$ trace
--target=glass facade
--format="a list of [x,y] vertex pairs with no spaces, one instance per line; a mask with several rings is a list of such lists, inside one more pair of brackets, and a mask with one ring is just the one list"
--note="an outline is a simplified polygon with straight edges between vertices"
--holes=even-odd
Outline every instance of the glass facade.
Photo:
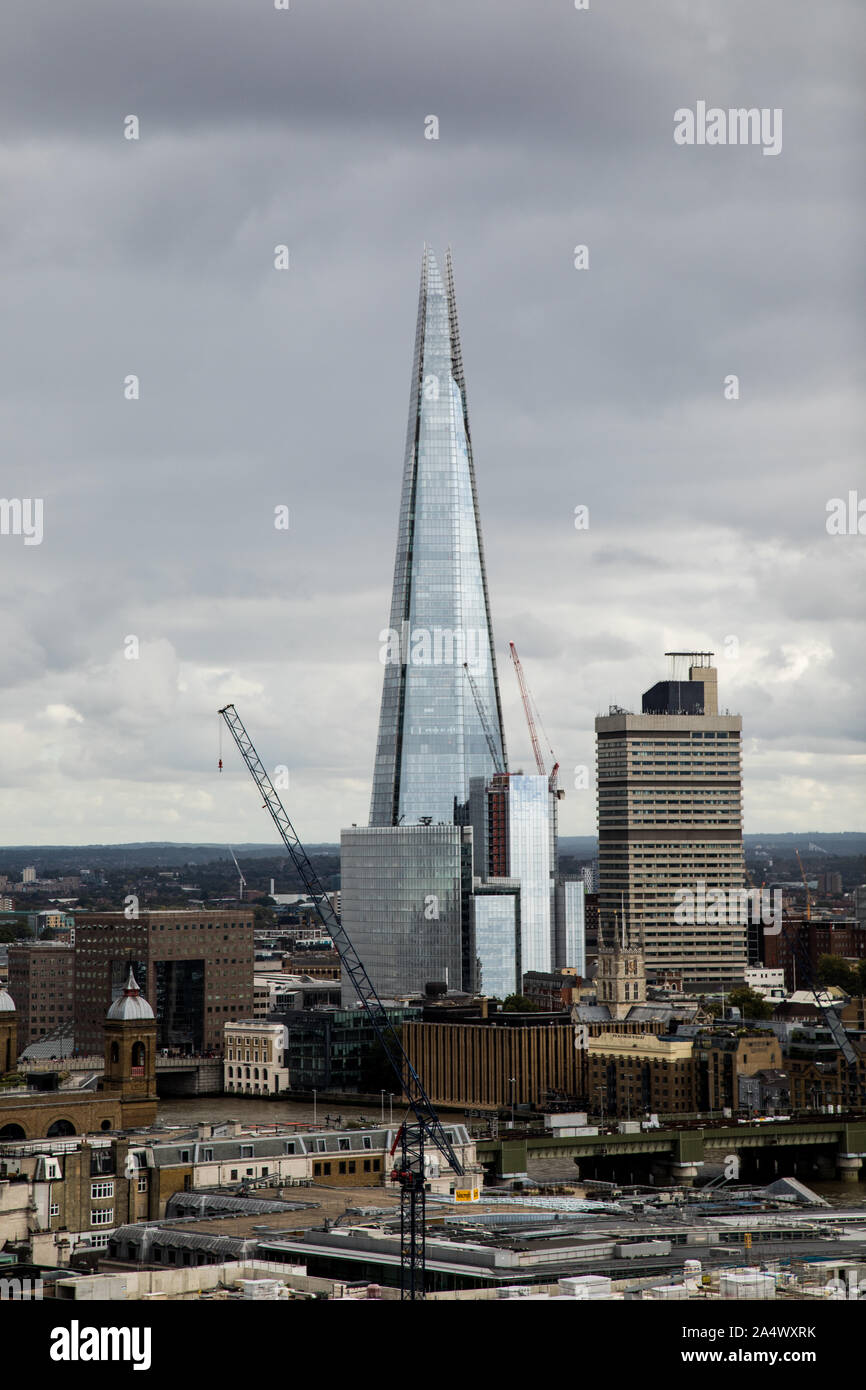
[[505,766],[504,742],[451,265],[448,252],[444,281],[431,250],[424,251],[390,626],[380,637],[380,654],[385,670],[370,819],[371,827],[410,825],[428,817],[435,823],[453,823],[457,809],[468,802],[470,777],[490,778],[496,768],[464,663],[472,674],[501,766]]
[[[429,981],[447,982],[452,989],[464,988],[464,974],[472,958],[467,937],[470,931],[469,898],[472,885],[471,829],[452,825],[419,825],[400,827],[354,827],[341,832],[341,919],[381,998],[391,998],[422,990]],[[347,1004],[356,1002],[350,980],[343,979],[343,1001]]]
[[568,967],[576,969],[581,978],[586,976],[585,901],[585,885],[582,879],[572,877],[559,880],[556,889],[557,911],[557,946],[554,964],[557,969]]
[[514,774],[508,778],[508,810],[509,876],[520,880],[521,906],[521,971],[551,971],[553,939],[551,914],[552,880],[550,823],[550,797],[547,778],[543,776]]
[[476,887],[472,900],[476,961],[476,988],[481,994],[503,1000],[511,995],[520,993],[520,887],[515,882],[510,888],[487,885],[483,888]]

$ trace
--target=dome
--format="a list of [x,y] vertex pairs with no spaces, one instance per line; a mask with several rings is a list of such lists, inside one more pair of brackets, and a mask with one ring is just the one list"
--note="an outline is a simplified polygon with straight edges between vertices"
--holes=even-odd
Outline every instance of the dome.
[[107,1014],[107,1019],[114,1021],[125,1021],[152,1020],[154,1016],[153,1010],[141,993],[131,968],[124,993],[111,1004]]
[[16,1007],[12,998],[5,988],[0,987],[0,1014],[7,1013],[16,1013]]

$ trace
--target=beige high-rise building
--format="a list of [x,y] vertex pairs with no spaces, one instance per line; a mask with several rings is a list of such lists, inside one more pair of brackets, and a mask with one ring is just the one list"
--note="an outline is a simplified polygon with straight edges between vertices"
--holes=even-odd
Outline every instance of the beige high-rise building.
[[[598,787],[600,945],[624,939],[643,948],[647,970],[673,968],[683,971],[685,986],[700,989],[726,988],[742,979],[747,963],[747,926],[737,909],[744,882],[742,819],[741,716],[718,712],[717,670],[709,663],[713,653],[667,653],[673,660],[673,678],[659,682],[643,695],[640,715],[616,708],[596,720]],[[688,679],[677,679],[677,662],[687,666]]]

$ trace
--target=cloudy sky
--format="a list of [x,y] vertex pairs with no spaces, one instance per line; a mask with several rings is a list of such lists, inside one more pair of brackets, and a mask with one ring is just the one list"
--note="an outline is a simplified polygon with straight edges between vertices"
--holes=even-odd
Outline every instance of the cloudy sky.
[[[388,617],[422,243],[452,246],[495,635],[501,653],[515,640],[564,775],[563,833],[594,833],[594,789],[573,791],[574,768],[593,764],[593,717],[613,702],[638,709],[641,691],[667,674],[664,650],[693,647],[717,652],[721,704],[744,716],[747,831],[864,829],[864,535],[827,535],[827,501],[866,491],[863,457],[863,9],[861,1],[595,0],[582,12],[568,0],[295,0],[282,12],[269,0],[22,0],[7,9],[0,57],[3,497],[44,499],[43,543],[0,534],[2,668],[0,838],[5,843],[270,839],[272,829],[232,748],[218,777],[218,706],[235,700],[266,762],[290,768],[289,810],[307,840],[336,839],[343,824],[366,823],[382,676],[378,637]],[[783,150],[674,144],[674,111],[697,105],[782,109]],[[531,755],[512,670],[501,657],[502,692],[512,764]],[[289,246],[290,270],[274,270],[275,245]],[[589,246],[589,269],[574,269],[575,245]],[[589,507],[589,530],[574,529],[575,506]],[[290,530],[274,529],[278,505],[290,507]],[[140,399],[123,398],[128,375],[140,377]],[[140,139],[124,139],[126,116],[138,116]],[[739,377],[739,400],[724,398],[728,375]],[[425,139],[427,116],[439,118],[439,140]]]

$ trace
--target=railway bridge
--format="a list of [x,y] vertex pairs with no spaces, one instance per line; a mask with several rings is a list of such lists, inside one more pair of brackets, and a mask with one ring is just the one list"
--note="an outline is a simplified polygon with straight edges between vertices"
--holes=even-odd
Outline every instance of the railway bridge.
[[689,1186],[699,1180],[703,1170],[717,1171],[736,1157],[736,1173],[743,1181],[770,1181],[779,1176],[859,1182],[866,1156],[866,1118],[844,1115],[704,1127],[697,1125],[672,1126],[630,1134],[604,1133],[565,1136],[512,1132],[505,1137],[477,1139],[477,1157],[492,1177],[504,1180],[526,1176],[532,1160],[551,1159],[571,1160],[575,1166],[575,1178],[593,1178],[622,1183],[631,1182]]

